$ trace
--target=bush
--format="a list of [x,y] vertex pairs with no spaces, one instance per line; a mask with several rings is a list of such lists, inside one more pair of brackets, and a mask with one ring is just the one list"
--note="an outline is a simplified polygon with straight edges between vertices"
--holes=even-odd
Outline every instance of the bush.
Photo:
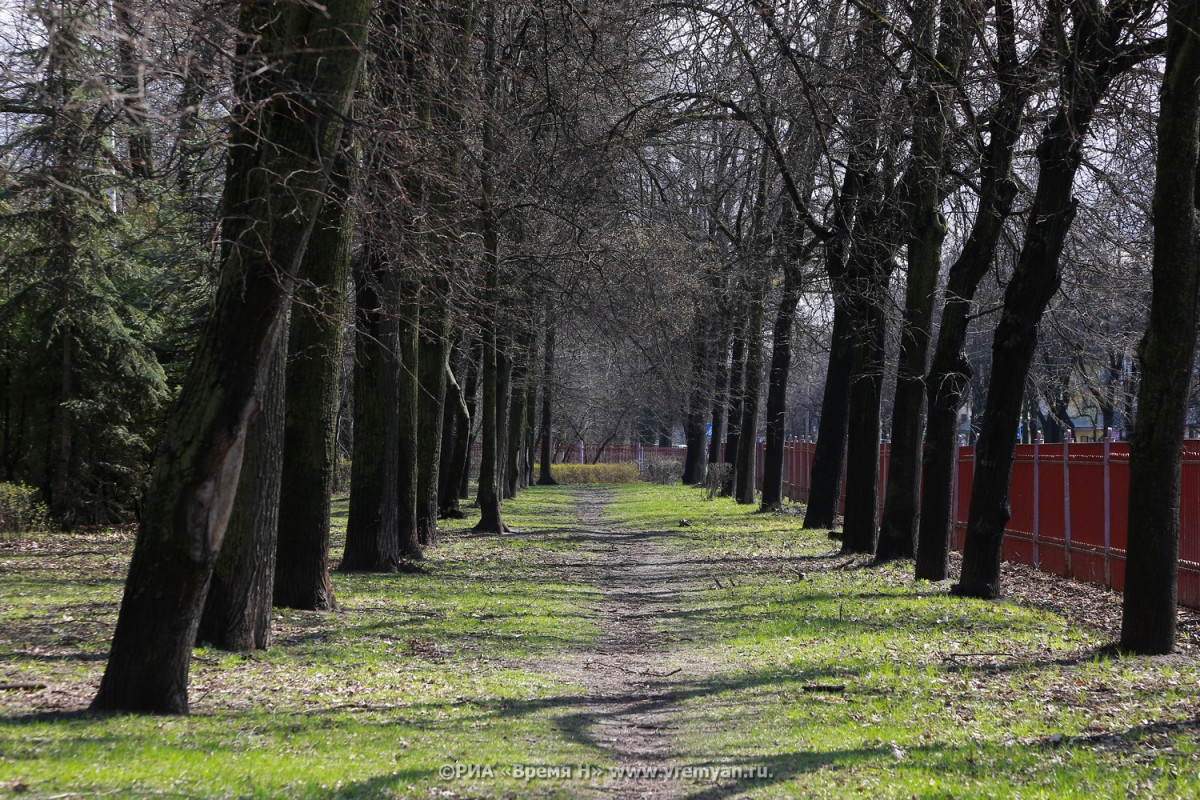
[[710,463],[707,468],[705,484],[706,498],[710,500],[714,499],[718,496],[726,482],[730,479],[733,469],[732,465],[727,463]]
[[26,485],[0,482],[0,537],[15,539],[24,533],[47,529],[49,521],[48,513],[44,504],[38,502],[36,490]]
[[[636,482],[639,478],[637,465],[632,463],[602,463],[598,464],[552,464],[552,476],[557,483],[569,485],[576,484],[612,484]],[[538,468],[535,464],[535,474]]]
[[657,456],[645,458],[642,475],[642,480],[649,482],[666,485],[674,483],[681,479],[683,468],[682,459]]

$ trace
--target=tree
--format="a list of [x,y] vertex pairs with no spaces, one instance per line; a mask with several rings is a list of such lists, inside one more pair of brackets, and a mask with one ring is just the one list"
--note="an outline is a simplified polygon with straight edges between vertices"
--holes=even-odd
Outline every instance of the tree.
[[337,608],[329,570],[331,499],[336,463],[336,443],[339,383],[352,254],[354,220],[350,203],[357,190],[358,151],[353,147],[354,127],[348,124],[333,169],[330,188],[299,269],[288,330],[283,453],[273,604],[280,607],[325,611]]
[[271,353],[280,335],[291,285],[322,203],[329,178],[321,165],[331,162],[339,140],[364,43],[369,4],[363,0],[321,9],[305,4],[247,3],[239,21],[239,79],[225,194],[226,225],[221,281],[212,313],[155,461],[107,667],[91,708],[98,710],[186,713],[188,666],[207,587],[222,543],[239,478],[247,424],[259,404]]
[[1200,315],[1200,247],[1197,242],[1197,160],[1200,150],[1200,3],[1192,1],[1168,4],[1166,64],[1160,97],[1157,167],[1153,211],[1155,226],[1153,284],[1149,321],[1139,349],[1143,377],[1138,393],[1138,422],[1131,442],[1128,535],[1120,647],[1127,651],[1146,654],[1168,653],[1174,648],[1177,613],[1176,596],[1180,510],[1181,449],[1195,355],[1196,330]]
[[1153,3],[1134,1],[1071,7],[1072,35],[1059,41],[1057,55],[1065,75],[1059,89],[1064,100],[1043,131],[1037,149],[1038,179],[1018,263],[1006,289],[1002,313],[994,335],[992,351],[993,367],[978,444],[961,579],[952,590],[959,595],[989,598],[998,597],[1003,530],[1008,519],[1009,479],[1025,383],[1037,341],[1037,324],[1061,282],[1060,256],[1077,207],[1072,188],[1092,119],[1107,89],[1122,73],[1154,54],[1162,44],[1137,35],[1140,27],[1149,23],[1154,10]]

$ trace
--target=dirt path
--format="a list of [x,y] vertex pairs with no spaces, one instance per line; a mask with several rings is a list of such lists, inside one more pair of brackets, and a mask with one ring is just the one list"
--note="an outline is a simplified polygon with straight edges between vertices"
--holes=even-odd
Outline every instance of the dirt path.
[[686,567],[655,541],[655,533],[620,530],[604,523],[601,514],[611,495],[603,489],[584,489],[578,497],[579,530],[601,554],[590,581],[604,594],[596,608],[603,634],[594,652],[583,654],[582,675],[589,697],[584,713],[587,724],[585,734],[593,744],[612,753],[619,774],[606,776],[603,786],[605,796],[662,800],[682,796],[680,784],[669,776],[673,753],[670,694],[674,687],[664,653],[667,637],[661,632],[660,615],[673,608],[677,597],[693,580]]

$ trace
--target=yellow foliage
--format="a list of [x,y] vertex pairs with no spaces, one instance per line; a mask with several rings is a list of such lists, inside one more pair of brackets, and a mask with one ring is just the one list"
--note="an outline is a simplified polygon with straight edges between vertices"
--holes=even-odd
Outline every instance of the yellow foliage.
[[638,482],[639,478],[638,467],[632,463],[602,463],[598,464],[553,464],[551,469],[554,480],[561,484],[613,484]]

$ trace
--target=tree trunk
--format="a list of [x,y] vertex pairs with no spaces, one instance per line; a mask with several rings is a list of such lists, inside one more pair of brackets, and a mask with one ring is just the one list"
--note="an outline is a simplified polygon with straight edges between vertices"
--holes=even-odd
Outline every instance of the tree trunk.
[[265,649],[271,645],[271,599],[274,581],[280,501],[285,405],[286,331],[280,339],[272,356],[261,406],[248,425],[244,448],[243,463],[236,496],[221,550],[216,561],[197,635],[197,642],[207,642],[222,650],[241,652]]
[[551,469],[552,453],[552,397],[554,381],[555,322],[547,311],[543,364],[543,384],[541,400],[540,467],[537,485],[556,485]]
[[748,328],[746,334],[746,352],[741,421],[737,454],[736,501],[740,504],[752,504],[756,502],[756,460],[763,357],[763,334],[765,307],[765,288],[754,287],[755,294],[750,301]]
[[446,375],[447,384],[445,401],[446,407],[443,412],[443,431],[441,467],[439,473],[439,516],[443,518],[462,519],[466,514],[460,509],[458,487],[468,459],[469,435],[471,420],[462,389],[455,376],[454,371],[448,368]]
[[1071,191],[1091,113],[1100,97],[1097,93],[1092,101],[1081,96],[1070,112],[1061,110],[1048,127],[1038,148],[1040,171],[1036,193],[1028,215],[1029,224],[1016,269],[1006,289],[1002,315],[993,338],[991,375],[979,439],[976,445],[975,467],[961,579],[952,590],[959,595],[986,598],[998,597],[1003,532],[1010,515],[1008,495],[1011,467],[1026,379],[1037,342],[1037,324],[1061,282],[1060,256],[1076,207]]
[[484,346],[481,338],[477,343],[473,343],[467,359],[467,365],[463,388],[463,395],[467,411],[468,422],[462,435],[466,440],[462,450],[463,456],[458,493],[459,499],[467,499],[469,495],[469,485],[471,461],[475,439],[475,424],[479,417],[479,381],[484,358]]
[[312,225],[319,213],[328,178],[318,164],[332,161],[360,61],[370,3],[358,0],[319,9],[299,4],[281,10],[268,3],[243,3],[239,30],[266,34],[255,42],[260,51],[281,53],[282,76],[247,62],[238,89],[225,191],[227,227],[221,279],[213,309],[153,465],[109,661],[92,709],[186,713],[188,668],[209,580],[222,543],[240,473],[246,427],[261,398],[267,364],[279,337],[291,282],[303,256]]
[[1024,106],[1031,90],[1029,81],[1020,79],[1012,4],[1006,2],[996,6],[1001,17],[998,80],[1002,91],[988,122],[988,144],[984,150],[979,208],[966,243],[949,272],[938,338],[927,381],[928,413],[925,437],[915,578],[939,581],[947,578],[952,508],[954,471],[956,463],[958,414],[973,372],[965,352],[972,302],[978,287],[993,262],[996,247],[1018,190],[1010,174],[1013,150],[1023,126]]
[[853,353],[850,341],[852,322],[849,310],[835,297],[830,351],[823,394],[820,420],[812,465],[810,494],[803,525],[807,529],[835,527],[842,482],[842,475],[847,439],[849,384]]
[[513,361],[510,352],[512,344],[511,338],[497,334],[497,384],[496,407],[497,443],[496,456],[497,460],[496,471],[498,489],[503,499],[510,499],[514,496],[508,493],[507,475],[508,457],[508,434],[510,405],[512,397],[512,375]]
[[1165,654],[1174,650],[1176,636],[1178,551],[1180,516],[1181,450],[1195,356],[1200,290],[1200,248],[1197,244],[1196,189],[1200,103],[1200,2],[1169,4],[1167,56],[1158,126],[1157,176],[1154,201],[1155,242],[1149,324],[1138,351],[1143,370],[1138,395],[1139,422],[1131,444],[1127,550],[1120,649],[1141,654]]
[[[417,505],[416,514],[418,538],[421,545],[428,546],[436,543],[439,506],[439,477],[443,455],[443,417],[453,418],[453,410],[446,415],[446,407],[450,399],[447,391],[450,351],[450,318],[444,297],[431,297],[426,293],[422,306],[423,315],[419,345],[419,383],[417,401]],[[447,285],[436,288],[438,295],[449,289]]]
[[[876,555],[877,562],[911,557],[915,554],[921,475],[925,376],[928,365],[936,286],[942,259],[942,246],[948,223],[939,210],[946,135],[962,58],[968,39],[962,32],[963,7],[955,2],[942,5],[940,34],[937,38],[937,66],[922,62],[919,73],[925,86],[916,113],[908,184],[911,188],[905,213],[907,224],[907,277],[897,382],[893,403],[892,436],[886,494]],[[914,5],[914,38],[928,50],[934,49],[935,3]]]
[[347,205],[357,183],[357,158],[348,151],[351,136],[345,135],[333,173],[332,191],[316,224],[299,271],[297,293],[289,325],[288,352],[285,386],[285,424],[273,604],[280,607],[324,611],[337,608],[329,572],[331,501],[336,464],[336,437],[343,338],[353,238],[353,220]]
[[395,356],[398,338],[397,320],[387,309],[384,297],[395,296],[395,290],[390,284],[394,274],[378,261],[370,247],[354,264],[356,299],[356,349],[354,365],[353,446],[351,465],[351,486],[345,548],[339,570],[391,572],[398,568],[401,557],[398,523],[399,415],[398,364]]
[[872,293],[858,300],[862,305],[857,315],[853,343],[853,366],[849,392],[846,467],[846,492],[842,552],[872,555],[876,551],[878,533],[877,520],[877,503],[879,483],[880,407],[883,378],[886,317],[882,295],[886,290],[886,282],[881,286],[863,287]]
[[703,313],[698,311],[692,326],[691,384],[684,423],[686,452],[681,480],[686,485],[703,484],[706,465],[705,430],[709,401],[709,371],[710,347],[707,322],[703,317]]
[[416,281],[403,281],[401,285],[401,298],[395,303],[399,311],[398,330],[398,382],[399,398],[396,411],[398,418],[398,435],[397,450],[399,461],[396,472],[397,488],[397,534],[402,558],[417,560],[422,558],[420,537],[418,528],[419,476],[418,408],[420,391],[419,358],[419,346],[421,318],[421,288]]
[[747,353],[746,330],[747,322],[740,309],[734,312],[734,327],[730,374],[728,417],[728,431],[726,435],[725,462],[729,468],[722,484],[721,495],[726,497],[733,496],[736,483],[736,475],[744,401],[745,373]]
[[511,396],[508,425],[505,479],[506,483],[505,498],[515,497],[519,488],[523,466],[521,457],[525,442],[525,424],[527,420],[526,409],[529,354],[526,342],[522,341],[517,347],[513,357],[513,363],[510,374]]
[[730,374],[731,370],[729,360],[730,340],[732,335],[730,310],[727,304],[723,304],[719,336],[716,353],[715,383],[711,413],[712,425],[712,433],[709,445],[708,463],[717,465],[721,460],[721,443],[725,439],[726,415],[729,399]]
[[792,262],[785,266],[783,283],[773,331],[772,353],[766,409],[766,436],[763,471],[764,475],[761,510],[766,511],[781,509],[783,500],[782,485],[786,435],[787,387],[790,371],[794,319],[802,288],[801,263]]

